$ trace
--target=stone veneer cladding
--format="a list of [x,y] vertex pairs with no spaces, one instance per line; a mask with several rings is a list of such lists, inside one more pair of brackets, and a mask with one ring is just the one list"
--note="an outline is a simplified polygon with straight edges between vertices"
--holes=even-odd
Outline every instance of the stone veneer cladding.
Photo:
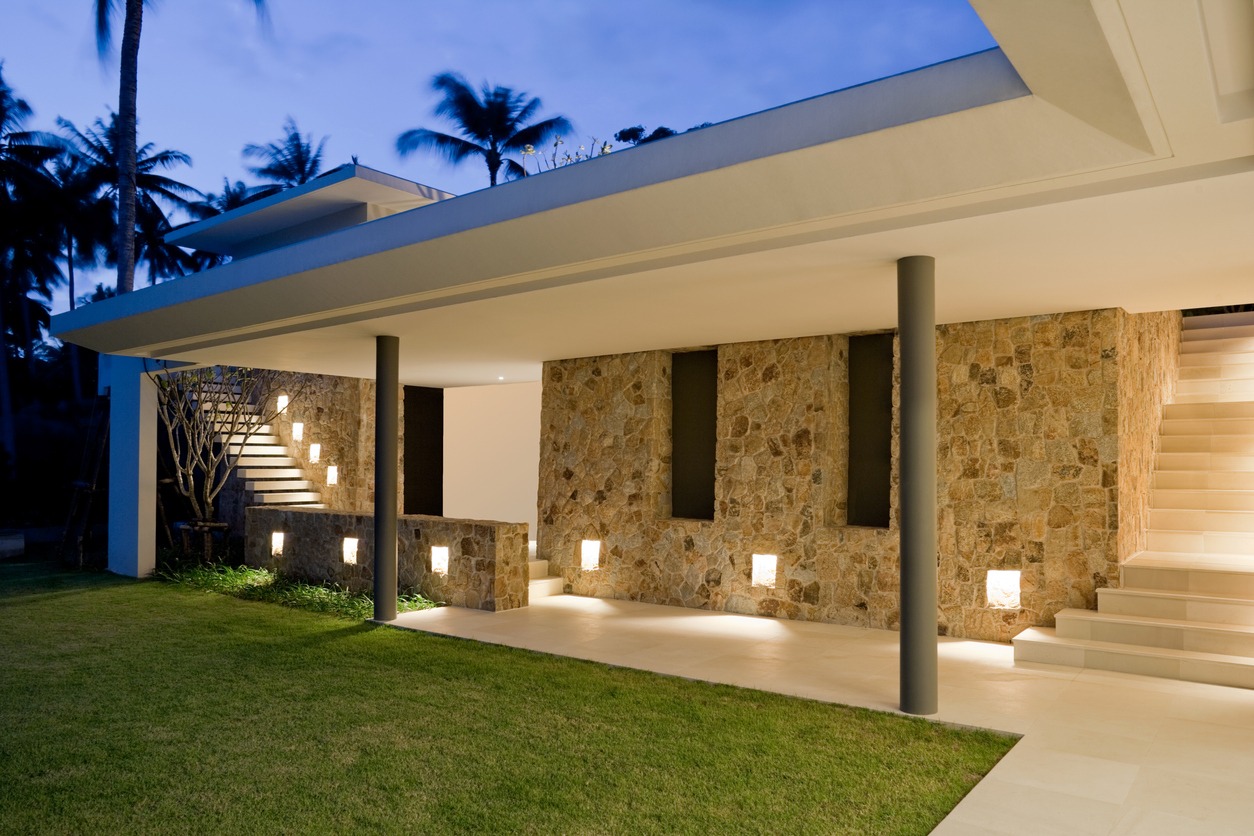
[[[898,623],[897,408],[894,404],[892,519],[886,530],[844,526],[848,411],[847,337],[825,336],[720,346],[714,521],[669,519],[669,353],[663,351],[549,362],[544,367],[538,553],[576,594],[886,628]],[[1148,479],[1161,409],[1173,380],[1179,316],[1105,310],[948,325],[937,329],[938,382],[939,616],[942,632],[965,637],[1004,641],[1029,624],[1048,624],[1062,607],[1094,605],[1096,587],[1117,581],[1118,563],[1137,542],[1119,528],[1144,525]],[[995,610],[984,605],[987,569],[1022,570],[1022,610]],[[750,585],[750,556],[756,552],[779,554],[778,583],[771,589]],[[602,569],[582,571],[576,555],[582,538],[602,540]]]
[[[528,539],[527,524],[455,519],[416,515],[401,515],[398,520],[398,586],[401,592],[417,591],[433,601],[489,611],[514,609],[528,605],[526,570]],[[331,582],[356,592],[371,591],[373,584],[373,515],[311,508],[253,507],[246,510],[246,561],[251,565],[275,569],[290,576],[314,582]],[[449,546],[449,573],[441,576],[430,571],[431,546]],[[358,537],[358,559],[356,565],[343,562],[342,547],[344,537]],[[271,555],[271,533],[284,532],[283,554]]]

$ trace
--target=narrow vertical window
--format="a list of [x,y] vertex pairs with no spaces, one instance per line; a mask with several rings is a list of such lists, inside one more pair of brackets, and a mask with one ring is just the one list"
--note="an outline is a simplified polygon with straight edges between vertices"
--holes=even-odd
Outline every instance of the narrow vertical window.
[[405,514],[443,516],[444,450],[444,391],[438,388],[406,386],[404,390],[404,489],[403,506]]
[[714,516],[715,494],[715,451],[717,408],[717,349],[672,354],[672,517],[712,520]]
[[893,368],[893,337],[891,333],[849,337],[849,419],[847,524],[855,526],[889,527],[890,514]]

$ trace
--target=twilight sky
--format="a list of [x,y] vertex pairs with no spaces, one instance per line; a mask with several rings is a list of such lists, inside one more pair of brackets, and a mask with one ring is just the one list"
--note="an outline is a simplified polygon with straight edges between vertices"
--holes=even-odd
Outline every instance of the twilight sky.
[[[360,163],[459,194],[486,186],[486,170],[478,160],[453,168],[423,152],[401,161],[393,148],[397,134],[416,126],[452,131],[431,114],[437,98],[428,85],[433,75],[446,69],[460,72],[476,85],[485,80],[541,96],[544,116],[562,113],[576,124],[575,144],[610,139],[616,130],[636,124],[684,129],[700,123],[721,121],[994,46],[994,42],[965,0],[634,0],[620,3],[562,0],[526,3],[485,0],[437,3],[418,0],[269,0],[269,24],[259,27],[251,3],[244,0],[159,0],[145,14],[140,60],[140,140],[190,153],[195,165],[174,175],[205,191],[220,192],[223,176],[249,181],[239,154],[244,144],[275,141],[285,116],[293,116],[303,132],[327,137],[324,171],[358,156]],[[117,105],[116,56],[102,66],[95,46],[91,0],[0,0],[0,54],[6,80],[36,111],[31,127],[52,130],[59,115],[84,127]]]

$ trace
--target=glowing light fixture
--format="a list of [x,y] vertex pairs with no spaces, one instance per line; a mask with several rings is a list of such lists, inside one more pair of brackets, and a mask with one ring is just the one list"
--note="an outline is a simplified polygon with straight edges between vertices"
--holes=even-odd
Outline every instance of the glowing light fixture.
[[530,560],[536,559],[537,553],[537,540],[528,540],[528,556]]
[[293,422],[292,427],[292,437],[295,442],[299,442],[303,440],[303,432],[304,424],[301,422]]
[[600,557],[601,541],[597,540],[581,540],[581,569],[587,571],[599,569],[600,564]]
[[284,533],[276,531],[272,532],[271,543],[271,556],[280,556],[283,554],[284,542]]
[[506,377],[502,376],[498,376],[498,381],[504,381]]
[[310,463],[318,463],[320,459],[321,449],[321,445],[317,443],[313,443],[309,445],[308,454]]
[[1020,588],[1021,572],[1017,570],[990,570],[987,575],[986,586],[987,605],[994,609],[1020,609]]
[[776,588],[778,557],[774,554],[758,554],[754,553],[752,559],[751,582],[753,586],[761,586],[769,588]]
[[289,403],[289,397],[285,394],[278,395],[276,400],[277,406],[277,411],[280,413],[284,412],[287,408]]
[[358,547],[358,538],[352,537],[346,537],[343,541],[343,563],[356,565],[357,561]]
[[431,550],[431,565],[433,573],[447,575],[449,570],[449,547],[445,546],[433,546]]
[[335,465],[330,465],[327,467],[326,482],[328,486],[334,486],[338,484],[338,467]]

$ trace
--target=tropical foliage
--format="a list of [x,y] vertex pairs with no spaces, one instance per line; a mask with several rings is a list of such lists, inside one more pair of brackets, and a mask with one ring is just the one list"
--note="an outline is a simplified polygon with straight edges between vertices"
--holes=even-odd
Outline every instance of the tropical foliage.
[[403,132],[396,140],[397,151],[403,158],[419,150],[431,150],[455,164],[474,157],[481,157],[487,167],[490,187],[496,185],[502,168],[506,179],[515,179],[528,174],[521,163],[511,157],[543,145],[555,137],[572,131],[570,121],[560,114],[532,123],[542,106],[540,99],[507,87],[491,86],[485,82],[477,92],[460,74],[445,72],[434,77],[431,87],[443,97],[435,109],[436,115],[456,124],[460,135],[453,135],[425,128],[416,128]]
[[249,172],[267,182],[253,191],[252,196],[259,197],[304,184],[314,179],[321,173],[324,148],[328,138],[324,136],[315,147],[311,135],[302,135],[293,119],[289,115],[283,125],[283,136],[280,140],[263,145],[247,144],[242,151],[244,157],[258,160],[261,164],[249,167]]

